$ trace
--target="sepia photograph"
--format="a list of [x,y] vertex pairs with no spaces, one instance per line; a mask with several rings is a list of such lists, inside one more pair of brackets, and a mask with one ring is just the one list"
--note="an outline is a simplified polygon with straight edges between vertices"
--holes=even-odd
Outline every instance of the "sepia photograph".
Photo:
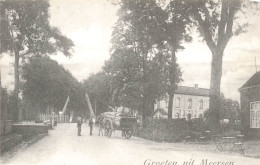
[[260,165],[260,0],[0,0],[0,165],[149,165]]

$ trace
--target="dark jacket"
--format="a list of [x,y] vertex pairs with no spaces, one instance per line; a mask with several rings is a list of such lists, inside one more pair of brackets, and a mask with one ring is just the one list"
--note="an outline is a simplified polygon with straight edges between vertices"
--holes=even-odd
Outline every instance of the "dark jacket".
[[94,123],[92,118],[91,120],[90,118],[89,122],[89,126],[93,126]]
[[77,127],[81,127],[82,123],[82,121],[81,120],[77,120]]

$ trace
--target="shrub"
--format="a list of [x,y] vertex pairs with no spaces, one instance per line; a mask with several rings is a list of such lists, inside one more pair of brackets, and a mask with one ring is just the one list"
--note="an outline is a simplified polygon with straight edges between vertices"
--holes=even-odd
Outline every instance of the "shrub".
[[224,123],[220,125],[222,134],[229,136],[234,136],[241,133],[241,126],[240,124],[232,123]]
[[145,123],[146,127],[144,128],[137,129],[137,130],[135,133],[135,135],[143,138],[155,141],[162,142],[176,142],[181,141],[188,135],[190,131],[189,130],[188,125],[185,119],[155,119],[157,120],[151,119],[149,119],[145,121]]
[[209,130],[209,128],[207,124],[206,125],[206,121],[205,123],[202,118],[195,118],[189,121],[187,121],[188,125],[189,128],[191,132],[204,132],[208,130]]
[[201,136],[205,136],[202,134],[209,129],[208,125],[202,119],[198,118],[187,121],[185,120],[187,119],[150,119],[152,118],[145,120],[144,123],[145,127],[137,129],[135,132],[135,136],[141,137],[147,139],[160,142],[177,142],[185,140],[185,137],[190,136],[195,139]]

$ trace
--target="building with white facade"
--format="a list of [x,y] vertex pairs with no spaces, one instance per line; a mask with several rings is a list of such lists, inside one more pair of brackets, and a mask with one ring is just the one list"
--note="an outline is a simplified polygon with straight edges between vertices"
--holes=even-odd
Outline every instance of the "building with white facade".
[[154,111],[153,118],[156,119],[167,119],[168,118],[168,114],[164,109],[158,108]]
[[[199,87],[196,83],[194,87],[179,86],[174,95],[173,102],[172,118],[184,118],[188,119],[197,118],[203,117],[204,112],[209,109],[209,89],[201,88],[197,88]],[[155,106],[155,110],[159,108],[163,109],[164,111],[168,113],[168,98],[164,99],[156,102]]]

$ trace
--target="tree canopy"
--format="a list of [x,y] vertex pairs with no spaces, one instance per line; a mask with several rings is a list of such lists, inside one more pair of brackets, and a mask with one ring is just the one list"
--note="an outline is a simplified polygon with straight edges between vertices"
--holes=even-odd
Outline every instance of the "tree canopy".
[[[19,72],[20,58],[24,61],[29,57],[35,55],[48,55],[60,52],[67,56],[71,56],[71,47],[73,46],[73,42],[69,39],[61,34],[61,33],[57,28],[53,27],[49,24],[49,10],[48,10],[50,6],[48,0],[41,0],[37,1],[31,0],[22,0],[24,1],[16,0],[5,0],[0,2],[1,12],[1,27],[0,31],[1,35],[1,52],[5,51],[15,56],[14,69],[15,84],[14,89],[14,95],[16,99],[16,103],[18,103],[19,86],[19,79],[20,75]],[[16,113],[18,113],[18,104],[16,106]],[[18,114],[14,116],[18,116]]]
[[41,110],[42,113],[46,113],[47,106],[51,106],[55,109],[56,113],[62,110],[68,96],[70,97],[70,100],[67,109],[76,113],[81,113],[82,115],[86,115],[87,106],[84,95],[85,95],[82,87],[80,83],[74,78],[70,72],[66,70],[55,61],[50,59],[48,56],[33,56],[22,66],[22,70],[21,74],[22,80],[22,88],[23,98],[28,104],[35,105],[35,109]]
[[[112,101],[116,104],[126,106],[140,110],[143,116],[150,116],[153,112],[155,99],[164,97],[166,94],[176,90],[178,84],[181,80],[181,72],[176,60],[175,53],[183,48],[181,45],[183,40],[187,41],[191,39],[187,32],[186,34],[185,28],[189,21],[188,17],[181,17],[182,14],[175,9],[169,7],[165,11],[161,5],[154,0],[145,1],[139,0],[123,0],[118,3],[120,7],[118,14],[119,18],[114,28],[111,41],[112,45],[110,59],[105,63],[104,70],[107,75],[111,76],[111,86],[113,93],[113,97]],[[167,10],[175,10],[176,14],[168,15]],[[174,2],[170,6],[177,6]]]
[[38,1],[28,0],[23,1],[15,0],[11,1],[7,0],[8,1],[1,1],[1,12],[3,16],[4,20],[2,26],[6,27],[2,29],[2,35],[9,37],[1,39],[2,42],[6,42],[9,44],[3,44],[2,48],[6,48],[10,51],[14,51],[17,49],[19,52],[20,57],[24,58],[28,55],[33,55],[52,54],[60,51],[67,56],[71,56],[71,46],[73,46],[73,42],[69,39],[61,34],[61,33],[57,28],[53,27],[49,24],[49,13],[48,11],[50,6],[48,0],[42,0]]
[[98,72],[97,74],[93,74],[87,79],[83,81],[82,85],[84,89],[84,92],[88,94],[89,96],[92,107],[96,110],[97,115],[108,110],[108,106],[113,106],[111,102],[110,80],[110,77],[102,72]]

